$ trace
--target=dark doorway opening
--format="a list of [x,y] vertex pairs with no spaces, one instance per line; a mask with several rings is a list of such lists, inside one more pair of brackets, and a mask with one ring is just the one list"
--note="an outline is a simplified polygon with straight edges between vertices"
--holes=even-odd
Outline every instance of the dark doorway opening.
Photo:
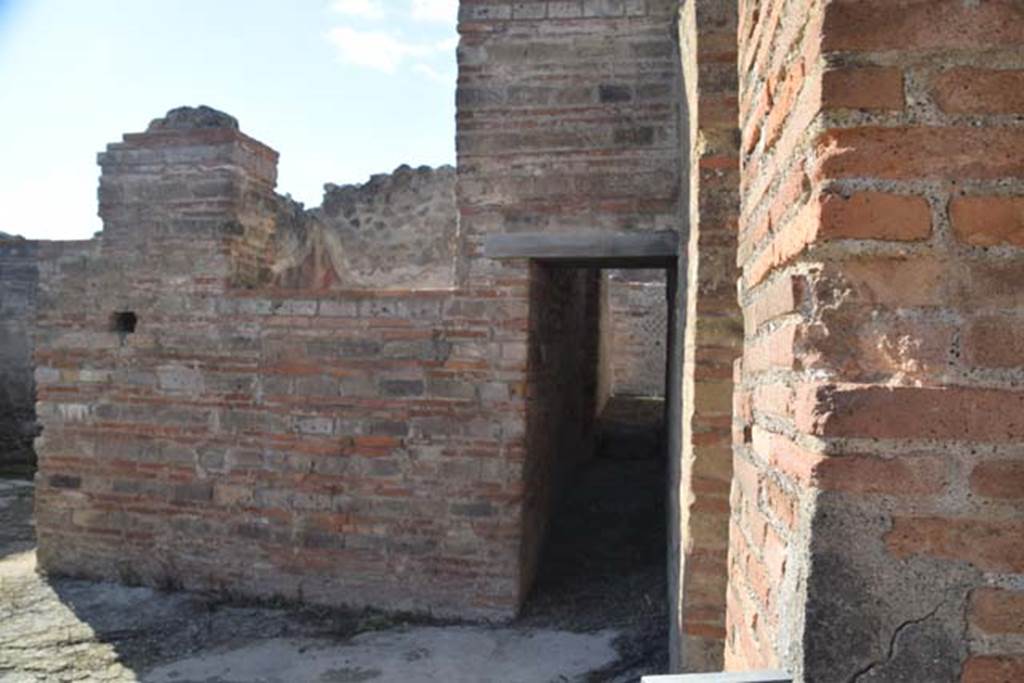
[[[664,269],[606,269],[537,263],[534,275],[540,294],[532,303],[531,347],[535,347],[541,371],[531,390],[537,393],[531,427],[534,451],[552,450],[546,476],[533,478],[533,483],[549,489],[544,523],[535,527],[541,541],[531,589],[522,611],[523,623],[583,631],[618,630],[619,662],[595,680],[617,682],[638,681],[641,675],[667,671],[669,622],[668,585],[668,494],[670,475],[668,452],[666,394],[670,339],[673,277]],[[567,420],[564,405],[587,406],[589,421]],[[550,380],[551,366],[574,369],[571,378],[556,373],[557,381]],[[584,315],[573,324],[569,311],[596,309],[599,315]],[[576,277],[599,286],[568,285]],[[581,382],[579,362],[587,364]]]

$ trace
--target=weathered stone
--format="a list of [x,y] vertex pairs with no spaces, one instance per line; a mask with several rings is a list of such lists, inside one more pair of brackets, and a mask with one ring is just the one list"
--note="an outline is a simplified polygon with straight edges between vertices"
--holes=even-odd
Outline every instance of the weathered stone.
[[238,121],[233,117],[225,113],[204,105],[196,107],[185,106],[170,110],[163,118],[153,120],[147,129],[148,132],[171,130],[181,131],[210,128],[226,128],[234,130],[239,130]]

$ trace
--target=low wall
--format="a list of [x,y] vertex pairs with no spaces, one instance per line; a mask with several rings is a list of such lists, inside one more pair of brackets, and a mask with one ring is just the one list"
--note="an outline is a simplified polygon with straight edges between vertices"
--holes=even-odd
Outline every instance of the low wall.
[[194,318],[188,326],[199,342],[187,353],[153,343],[170,332],[146,323],[122,340],[117,332],[57,331],[39,356],[40,397],[44,402],[46,479],[40,489],[41,564],[53,572],[304,600],[310,602],[487,616],[505,613],[517,604],[514,546],[491,542],[515,530],[517,466],[503,459],[498,436],[512,425],[499,416],[516,410],[508,401],[511,387],[487,380],[492,363],[479,359],[481,328],[453,313],[467,300],[431,292],[358,292],[318,298],[258,295],[220,298],[208,316]]

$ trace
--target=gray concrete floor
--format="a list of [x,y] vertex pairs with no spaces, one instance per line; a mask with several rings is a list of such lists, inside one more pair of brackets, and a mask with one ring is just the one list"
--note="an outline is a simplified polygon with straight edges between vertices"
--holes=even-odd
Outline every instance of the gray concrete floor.
[[556,628],[535,618],[507,627],[402,623],[380,614],[227,604],[214,597],[75,580],[45,578],[37,575],[31,514],[33,488],[28,482],[0,478],[0,681],[11,683],[82,681],[150,681],[154,683],[316,682],[343,683],[359,681],[541,683],[548,681],[636,681],[640,672],[635,665],[636,649],[619,628]]

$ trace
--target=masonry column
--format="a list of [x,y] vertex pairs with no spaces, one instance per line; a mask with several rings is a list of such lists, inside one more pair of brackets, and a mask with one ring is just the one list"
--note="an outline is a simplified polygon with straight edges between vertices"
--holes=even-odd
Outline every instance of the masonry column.
[[241,133],[234,118],[206,107],[177,109],[154,121],[144,133],[130,134],[101,153],[100,214],[105,225],[96,247],[50,262],[40,283],[35,360],[39,418],[44,434],[35,442],[38,455],[36,518],[40,566],[44,571],[96,578],[208,588],[206,577],[223,575],[226,560],[215,551],[183,554],[182,547],[197,548],[226,529],[226,522],[190,528],[178,517],[212,501],[212,483],[192,447],[197,441],[214,442],[230,430],[220,419],[219,404],[198,400],[218,370],[228,368],[239,377],[254,376],[259,360],[259,345],[225,318],[222,299],[228,288],[252,285],[264,277],[263,247],[273,228],[273,212],[268,209],[276,174],[276,153]]
[[680,7],[679,35],[687,113],[689,176],[689,237],[687,267],[685,344],[683,374],[681,477],[679,491],[678,547],[680,574],[673,590],[673,669],[683,671],[720,671],[725,633],[726,560],[729,512],[729,488],[732,474],[730,437],[733,360],[739,355],[743,334],[736,290],[738,271],[735,265],[739,187],[736,82],[736,2],[732,0],[685,0]]
[[[102,171],[99,195],[100,215],[104,222],[102,238],[104,253],[126,250],[126,262],[137,266],[140,258],[151,260],[158,269],[226,276],[232,286],[252,286],[267,278],[264,249],[274,229],[277,152],[242,133],[235,118],[207,107],[181,107],[152,122],[144,133],[126,134],[122,142],[110,144],[98,158]],[[161,246],[174,246],[172,254],[162,250]],[[196,256],[208,263],[195,263]]]
[[1024,543],[1024,346],[1024,127],[1024,4],[1003,0],[818,0],[757,2],[741,1],[739,57],[742,185],[739,257],[746,338],[737,396],[726,663],[732,669],[781,665],[812,681],[1009,681],[1024,678]]

